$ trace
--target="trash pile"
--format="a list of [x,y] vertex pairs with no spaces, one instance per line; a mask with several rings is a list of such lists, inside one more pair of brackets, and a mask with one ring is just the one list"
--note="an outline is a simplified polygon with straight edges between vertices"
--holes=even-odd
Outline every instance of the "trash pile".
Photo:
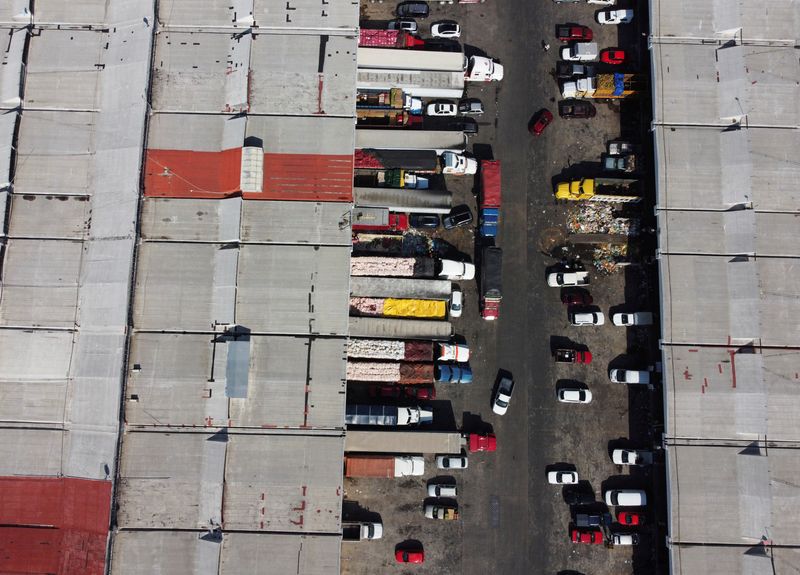
[[593,263],[598,272],[605,274],[609,274],[613,273],[619,269],[621,264],[627,262],[627,246],[616,244],[602,244],[594,249],[593,254]]
[[570,234],[590,234],[594,233],[636,236],[640,234],[640,221],[636,218],[624,218],[616,217],[612,205],[598,202],[585,202],[570,207],[567,217],[567,229]]

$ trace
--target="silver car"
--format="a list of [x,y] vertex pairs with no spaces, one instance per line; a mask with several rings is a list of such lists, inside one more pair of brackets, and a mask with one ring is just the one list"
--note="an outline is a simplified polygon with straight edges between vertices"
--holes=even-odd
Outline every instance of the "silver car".
[[456,484],[447,484],[444,483],[440,484],[429,484],[427,488],[428,497],[440,497],[455,498],[457,495],[457,488]]

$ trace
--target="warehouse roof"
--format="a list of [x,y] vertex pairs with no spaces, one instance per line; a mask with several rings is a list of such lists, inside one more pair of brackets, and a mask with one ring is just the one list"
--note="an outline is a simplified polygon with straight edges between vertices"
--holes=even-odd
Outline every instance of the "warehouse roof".
[[[129,401],[126,410],[126,419],[129,426],[187,426],[220,425],[261,428],[268,427],[333,428],[340,427],[344,410],[344,368],[345,340],[341,338],[317,338],[282,336],[253,336],[235,338],[227,335],[137,333],[132,340],[131,365],[137,367],[131,372],[127,388]],[[244,342],[247,348],[248,376],[244,383],[244,398],[232,398],[228,392],[226,374],[231,362],[230,345],[234,341]]]
[[122,447],[118,521],[121,529],[208,529],[221,524],[223,516],[225,530],[297,533],[340,533],[341,519],[343,436],[243,435],[221,432],[128,433]]
[[115,560],[111,575],[150,575],[158,569],[174,565],[179,566],[192,565],[194,575],[238,575],[244,573],[257,573],[267,565],[291,565],[293,572],[309,575],[327,575],[340,572],[339,557],[341,538],[335,535],[300,535],[241,533],[225,533],[219,538],[210,533],[201,537],[195,532],[161,531],[123,531],[115,539],[113,549]]

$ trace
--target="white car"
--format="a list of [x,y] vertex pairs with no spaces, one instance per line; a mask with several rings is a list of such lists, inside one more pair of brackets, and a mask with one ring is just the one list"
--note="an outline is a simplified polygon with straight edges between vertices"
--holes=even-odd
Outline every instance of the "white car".
[[577,272],[556,272],[550,273],[547,277],[548,286],[553,287],[561,287],[582,286],[589,285],[590,281],[588,272],[582,271]]
[[604,325],[605,321],[604,314],[601,312],[572,312],[570,315],[570,323],[575,326],[595,325],[599,326]]
[[451,295],[449,310],[449,314],[451,318],[461,317],[463,309],[463,292],[457,287],[455,287]]
[[492,407],[493,412],[498,415],[504,415],[507,411],[511,397],[513,392],[514,382],[510,377],[504,376],[499,381],[493,400]]
[[456,116],[458,112],[458,105],[452,102],[436,102],[427,105],[426,114],[429,116]]
[[440,260],[440,268],[438,276],[446,279],[455,280],[472,280],[475,276],[475,268],[474,264],[466,262],[460,262],[452,260]]
[[558,390],[557,395],[558,402],[569,403],[589,404],[592,400],[592,395],[591,391],[585,389],[567,388]]
[[604,499],[607,505],[612,506],[629,506],[633,507],[646,506],[647,502],[646,492],[639,490],[634,490],[620,489],[618,490],[610,490],[605,492]]
[[438,469],[468,469],[468,459],[466,455],[440,455],[436,457],[436,465]]
[[616,313],[612,315],[612,323],[616,326],[643,326],[652,325],[653,321],[653,314],[650,312],[634,312],[630,313]]
[[617,546],[627,546],[638,545],[640,541],[638,534],[634,533],[613,533],[611,536],[612,545]]
[[634,11],[629,9],[619,9],[615,10],[605,10],[597,13],[597,20],[600,25],[615,25],[629,23],[633,20],[634,15]]
[[578,474],[574,471],[550,471],[548,474],[548,483],[556,485],[573,485],[578,483]]
[[587,0],[588,5],[589,4],[594,4],[606,6],[612,6],[616,4],[616,0]]
[[461,29],[457,23],[450,21],[435,22],[431,27],[431,36],[434,38],[441,38],[456,39],[460,37]]
[[463,344],[438,343],[439,351],[438,361],[443,362],[452,361],[464,363],[469,361],[470,353],[468,346]]
[[647,465],[652,464],[653,458],[652,452],[644,450],[636,450],[616,449],[612,451],[612,462],[618,465]]
[[650,384],[650,372],[637,370],[613,369],[609,373],[610,382],[616,383],[637,384],[646,385]]
[[429,484],[427,488],[427,493],[429,497],[440,497],[455,498],[457,495],[457,488],[456,484]]

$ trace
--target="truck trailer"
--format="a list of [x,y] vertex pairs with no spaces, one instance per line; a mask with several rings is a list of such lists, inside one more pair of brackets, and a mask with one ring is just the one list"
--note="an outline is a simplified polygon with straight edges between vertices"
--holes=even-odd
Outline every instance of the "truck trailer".
[[454,260],[438,259],[427,257],[412,257],[408,258],[396,257],[368,256],[356,256],[351,258],[351,276],[399,277],[430,278],[439,277],[451,279],[462,279],[469,280],[474,279],[475,269],[473,264],[466,262],[459,262]]
[[368,477],[393,478],[411,476],[422,476],[424,472],[424,458],[420,456],[393,456],[371,455],[345,455],[345,477]]
[[629,97],[637,93],[640,81],[636,74],[611,73],[574,79],[563,83],[562,90],[563,98],[618,99]]
[[358,339],[353,338],[348,341],[347,354],[348,358],[376,359],[417,362],[433,362],[434,356],[434,345],[432,341],[409,340]]
[[449,321],[434,320],[403,319],[366,317],[349,317],[349,333],[351,337],[355,337],[387,339],[415,339],[448,340],[453,336],[453,327]]
[[557,183],[555,195],[557,200],[585,201],[598,201],[618,203],[633,203],[641,201],[641,196],[636,193],[635,188],[639,180],[615,178],[581,178],[583,179]]
[[463,434],[456,432],[422,431],[394,431],[374,430],[366,431],[358,430],[354,431],[348,430],[345,439],[345,452],[352,453],[368,453],[415,454],[421,453],[430,454],[459,454],[464,448],[471,452],[496,451],[496,437],[492,434]]
[[403,407],[380,405],[346,404],[345,423],[349,425],[384,426],[402,426],[420,424],[429,424],[433,422],[433,412],[418,406]]
[[480,165],[480,179],[481,183],[480,196],[480,216],[479,229],[481,237],[496,237],[498,229],[500,208],[501,204],[501,175],[500,162],[496,160],[481,160]]

